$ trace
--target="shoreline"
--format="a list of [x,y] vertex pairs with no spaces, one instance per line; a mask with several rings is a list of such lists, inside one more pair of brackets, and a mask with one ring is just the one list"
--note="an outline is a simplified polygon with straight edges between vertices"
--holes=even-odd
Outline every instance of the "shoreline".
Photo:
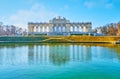
[[0,39],[0,43],[94,43],[92,44],[96,43],[100,43],[105,44],[103,43],[107,44],[105,43],[110,44],[120,44],[120,40],[119,42],[120,38],[120,36],[1,36]]

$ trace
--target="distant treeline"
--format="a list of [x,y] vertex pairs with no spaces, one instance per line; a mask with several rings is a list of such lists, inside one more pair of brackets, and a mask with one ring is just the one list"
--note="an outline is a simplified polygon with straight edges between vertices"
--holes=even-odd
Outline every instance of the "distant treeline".
[[116,23],[112,23],[99,27],[96,28],[92,31],[95,33],[100,33],[106,35],[114,35],[112,36],[116,35],[120,36],[120,22]]
[[13,35],[26,35],[27,34],[27,30],[19,27],[17,27],[13,25],[4,25],[1,21],[0,24],[0,35],[8,35],[6,36]]

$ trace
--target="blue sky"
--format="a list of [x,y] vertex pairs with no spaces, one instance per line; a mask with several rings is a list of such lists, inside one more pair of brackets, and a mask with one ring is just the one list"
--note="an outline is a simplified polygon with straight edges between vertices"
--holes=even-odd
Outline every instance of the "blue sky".
[[58,16],[62,16],[67,18],[68,19],[72,22],[92,22],[93,29],[95,27],[96,27],[100,26],[105,25],[112,22],[116,22],[120,21],[120,0],[0,0],[0,21],[4,22],[4,24],[8,24],[11,25],[13,24],[22,27],[27,27],[27,23],[30,22],[47,22],[54,17]]

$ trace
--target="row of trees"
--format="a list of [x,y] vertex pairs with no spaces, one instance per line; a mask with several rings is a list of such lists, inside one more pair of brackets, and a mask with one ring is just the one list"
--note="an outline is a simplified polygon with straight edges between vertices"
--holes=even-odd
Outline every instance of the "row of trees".
[[17,27],[13,25],[4,25],[1,21],[0,23],[0,35],[26,35],[27,34],[27,30],[19,27]]
[[93,30],[94,33],[98,33],[101,34],[99,33],[106,35],[116,35],[120,36],[120,22],[116,23],[111,23],[104,26],[98,27]]

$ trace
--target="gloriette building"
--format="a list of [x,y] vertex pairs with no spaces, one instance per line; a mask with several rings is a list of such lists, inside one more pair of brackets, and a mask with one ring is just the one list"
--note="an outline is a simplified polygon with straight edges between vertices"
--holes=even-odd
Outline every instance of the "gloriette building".
[[37,23],[29,22],[28,25],[28,35],[46,35],[50,36],[57,35],[80,35],[87,34],[91,33],[92,27],[92,23],[90,22],[84,22],[86,23],[80,22],[71,22],[65,18],[63,17],[59,17],[61,16],[57,17],[56,17],[51,20],[48,21],[50,22],[42,23],[44,22]]

